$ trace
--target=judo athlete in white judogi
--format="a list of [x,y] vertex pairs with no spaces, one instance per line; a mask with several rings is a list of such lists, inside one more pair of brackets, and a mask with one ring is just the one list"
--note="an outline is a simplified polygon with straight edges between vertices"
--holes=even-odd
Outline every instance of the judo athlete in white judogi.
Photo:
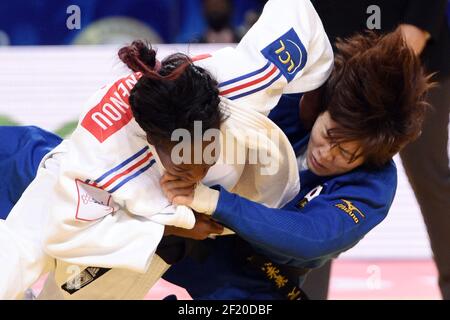
[[[40,164],[36,178],[25,192],[6,220],[0,223],[1,251],[2,261],[9,261],[0,267],[0,298],[17,298],[47,270],[53,270],[41,298],[92,299],[141,299],[169,266],[155,252],[164,232],[165,225],[187,228],[192,228],[195,222],[192,211],[185,207],[173,207],[162,193],[159,184],[164,168],[155,147],[146,140],[146,132],[138,125],[130,108],[130,91],[146,74],[135,72],[119,79],[99,90],[89,101],[72,136],[46,155]],[[194,64],[208,70],[219,83],[221,110],[229,116],[222,122],[220,129],[224,137],[245,148],[246,154],[263,149],[268,150],[269,162],[278,164],[276,174],[264,174],[265,164],[254,165],[229,163],[217,163],[211,167],[202,182],[208,185],[219,183],[231,191],[272,207],[281,207],[297,194],[299,187],[298,170],[294,153],[285,135],[266,116],[276,104],[283,93],[307,92],[320,87],[331,73],[333,59],[332,50],[319,18],[308,0],[269,0],[260,18],[236,48],[225,48]],[[273,132],[279,137],[278,141],[271,140]],[[220,153],[229,152],[223,144]]]

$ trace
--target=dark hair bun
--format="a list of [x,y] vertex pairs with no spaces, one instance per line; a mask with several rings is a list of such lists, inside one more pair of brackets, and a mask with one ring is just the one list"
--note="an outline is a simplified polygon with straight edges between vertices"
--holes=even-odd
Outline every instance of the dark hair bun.
[[132,71],[137,72],[141,72],[146,73],[154,70],[158,63],[156,59],[156,51],[149,46],[141,40],[137,40],[132,42],[132,44],[124,47],[119,50],[118,55],[122,62],[126,64]]

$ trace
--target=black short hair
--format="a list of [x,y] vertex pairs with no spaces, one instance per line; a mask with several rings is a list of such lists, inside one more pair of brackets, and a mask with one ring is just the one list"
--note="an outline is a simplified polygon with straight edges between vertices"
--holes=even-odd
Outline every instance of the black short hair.
[[330,117],[340,126],[328,133],[329,137],[337,143],[355,140],[360,141],[362,145],[358,155],[363,155],[368,165],[378,167],[386,163],[407,144],[417,138],[420,134],[426,110],[429,106],[426,100],[426,94],[433,85],[430,81],[431,76],[426,74],[419,59],[405,41],[400,30],[383,35],[378,35],[373,32],[355,35],[347,39],[337,41],[334,69],[325,86],[323,106],[329,112]]

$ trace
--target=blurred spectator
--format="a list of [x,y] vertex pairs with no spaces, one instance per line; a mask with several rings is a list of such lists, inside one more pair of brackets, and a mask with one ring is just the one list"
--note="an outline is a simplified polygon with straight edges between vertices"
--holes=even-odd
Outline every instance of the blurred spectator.
[[258,19],[264,7],[268,0],[257,0],[257,2],[253,8],[246,11],[245,14],[243,23],[238,27],[237,31],[240,37],[241,38],[242,38]]
[[200,42],[205,43],[234,43],[239,42],[240,38],[232,25],[231,20],[233,13],[233,4],[231,0],[203,0],[203,11],[207,24],[207,28],[206,30],[200,39]]
[[[205,41],[204,36],[208,27],[208,23],[205,14],[205,0],[179,0],[179,8],[178,8],[180,20],[179,27],[179,34],[171,41],[179,43],[188,43]],[[267,0],[230,0],[232,10],[229,20],[229,24],[236,34],[238,40],[247,32],[247,31],[257,18]],[[249,19],[252,15],[257,17],[255,19]]]

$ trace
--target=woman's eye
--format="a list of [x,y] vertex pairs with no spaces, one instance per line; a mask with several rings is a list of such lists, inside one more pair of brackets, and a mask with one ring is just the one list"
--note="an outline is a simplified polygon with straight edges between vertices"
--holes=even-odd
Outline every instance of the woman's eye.
[[342,156],[343,156],[345,160],[349,161],[352,157],[352,155],[347,151],[340,148],[340,152]]
[[342,150],[340,151],[343,156],[345,157],[349,157],[349,154],[345,151]]

